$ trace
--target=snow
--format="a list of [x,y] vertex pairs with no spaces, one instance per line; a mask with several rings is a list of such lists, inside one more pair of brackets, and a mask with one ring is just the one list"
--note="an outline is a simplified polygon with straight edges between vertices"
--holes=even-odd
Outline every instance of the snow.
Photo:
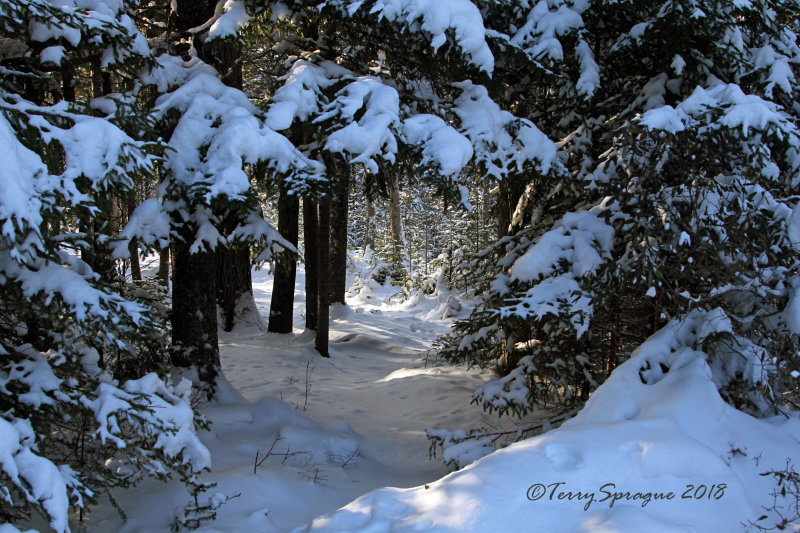
[[[786,458],[796,457],[800,435],[800,417],[757,420],[730,407],[718,396],[715,378],[726,370],[700,351],[705,340],[731,331],[731,322],[721,310],[695,311],[684,322],[673,321],[651,338],[594,393],[584,410],[559,428],[495,452],[485,438],[447,447],[444,458],[473,463],[450,475],[441,463],[429,460],[426,427],[471,427],[503,423],[469,402],[480,385],[504,389],[497,400],[526,392],[524,371],[487,384],[491,375],[459,367],[435,366],[426,356],[431,340],[446,331],[451,321],[432,317],[440,302],[437,296],[398,301],[391,287],[372,284],[370,298],[357,295],[331,310],[331,359],[320,358],[313,348],[313,336],[302,330],[304,270],[298,269],[295,329],[290,335],[265,333],[252,323],[220,335],[224,380],[219,383],[219,398],[200,409],[212,423],[208,431],[199,431],[199,441],[183,431],[165,433],[158,446],[212,469],[200,478],[219,485],[200,498],[221,502],[216,521],[201,524],[200,533],[361,531],[506,531],[533,522],[544,531],[693,531],[724,532],[745,531],[741,523],[757,518],[771,502],[772,478],[760,473],[785,467]],[[178,483],[147,480],[134,489],[114,493],[129,517],[125,523],[104,503],[80,525],[82,532],[161,533],[190,499]],[[151,414],[178,428],[191,425],[186,384],[169,389],[152,374],[129,384],[97,402],[112,402],[98,412],[112,435],[111,417],[133,394],[144,393],[157,401]],[[33,434],[1,420],[0,463],[6,472],[14,472],[16,455]],[[264,270],[254,271],[254,296],[262,315],[268,312],[272,278]],[[594,231],[603,242],[610,238],[596,214],[584,211],[570,227]],[[464,438],[466,433],[432,429],[434,434]],[[533,365],[527,356],[519,364]]]
[[[209,431],[199,431],[200,441],[210,450],[212,470],[200,477],[219,484],[201,497],[241,495],[220,507],[217,521],[202,524],[201,533],[286,532],[313,520],[318,515],[336,510],[367,491],[386,485],[411,487],[434,480],[449,471],[440,461],[429,458],[425,427],[496,422],[470,401],[474,390],[490,377],[479,370],[435,365],[426,355],[433,338],[446,332],[452,319],[443,320],[430,315],[440,304],[438,297],[420,296],[415,302],[394,299],[395,287],[374,285],[372,298],[349,297],[349,307],[338,306],[331,309],[331,359],[323,359],[315,352],[313,336],[299,328],[304,322],[304,272],[301,264],[296,282],[295,329],[290,335],[265,333],[254,325],[239,326],[231,333],[221,332],[221,354],[225,381],[219,385],[220,397],[200,410],[212,423]],[[138,488],[114,493],[129,517],[124,524],[110,507],[104,505],[84,519],[85,533],[162,533],[169,530],[168,522],[190,499],[177,482],[165,484],[145,480]],[[267,317],[273,278],[263,269],[253,271],[255,300],[262,315]],[[275,441],[271,454],[253,474],[256,452],[262,460]]]
[[719,84],[711,88],[696,87],[691,95],[674,108],[668,105],[647,110],[640,118],[640,123],[652,130],[661,130],[677,133],[698,122],[701,116],[717,108],[723,108],[722,116],[715,123],[730,128],[741,128],[746,135],[752,129],[762,131],[770,126],[774,126],[792,136],[797,136],[797,129],[782,112],[778,105],[752,94],[745,94],[737,84]]
[[280,79],[285,82],[273,95],[272,102],[266,116],[267,125],[277,131],[288,129],[295,120],[304,121],[312,115],[318,115],[321,111],[321,104],[322,90],[336,83],[339,79],[352,77],[352,73],[330,61],[324,61],[318,64],[302,59],[295,62],[286,74]]
[[[800,437],[800,419],[796,414],[788,419],[757,420],[727,405],[719,396],[704,355],[691,347],[698,339],[689,332],[695,324],[672,323],[649,340],[595,392],[582,412],[558,429],[502,449],[441,480],[412,489],[383,488],[367,494],[338,511],[318,518],[295,532],[437,531],[446,532],[518,530],[521,524],[536,524],[537,530],[567,532],[606,531],[624,532],[659,531],[693,531],[724,532],[742,531],[772,504],[771,488],[773,479],[760,473],[785,468],[786,458],[796,456]],[[643,368],[657,368],[663,362],[668,370],[643,379]],[[769,511],[767,523],[778,518]],[[693,316],[702,322],[707,316]]]
[[487,174],[501,179],[509,173],[515,165],[520,171],[527,163],[537,163],[539,172],[546,173],[554,163],[556,152],[556,145],[529,120],[516,118],[510,113],[501,109],[489,96],[486,88],[468,81],[452,84],[462,92],[455,101],[453,110],[461,122],[459,130],[472,142],[476,160],[485,165]]
[[147,80],[163,89],[181,83],[178,88],[157,99],[154,117],[161,118],[170,110],[177,110],[182,114],[167,144],[173,149],[168,154],[166,167],[172,171],[177,181],[192,187],[207,187],[207,197],[212,198],[223,195],[235,199],[240,198],[250,187],[249,179],[243,168],[243,163],[264,162],[281,174],[306,173],[313,175],[319,172],[319,164],[305,157],[287,138],[268,127],[261,118],[261,114],[243,92],[225,85],[219,80],[214,69],[196,60],[182,63],[165,54],[158,58],[161,68],[154,71]]
[[[314,122],[321,122],[331,119],[337,119],[337,124],[345,124],[340,128],[335,128],[328,136],[324,148],[332,152],[346,153],[352,156],[347,160],[351,163],[362,163],[373,173],[379,172],[375,158],[379,156],[393,163],[397,152],[397,142],[394,131],[400,126],[399,96],[396,90],[384,84],[382,80],[369,76],[363,76],[350,83],[337,93],[333,101],[323,107],[322,113]],[[356,120],[356,113],[363,110],[363,114]]]
[[223,38],[237,35],[240,29],[244,28],[249,21],[249,17],[246,7],[242,1],[238,0],[226,0],[222,7],[223,14],[210,26],[208,33],[208,39]]
[[36,188],[40,183],[40,178],[47,174],[47,170],[38,155],[23,146],[17,139],[10,125],[4,117],[0,117],[0,158],[4,162],[0,167],[0,178],[3,184],[3,193],[0,197],[0,219],[6,220],[2,227],[2,234],[12,240],[16,239],[18,230],[25,226],[37,228],[42,221],[41,213],[42,203]]
[[[420,29],[431,35],[431,45],[435,51],[448,41],[447,32],[452,31],[455,37],[455,43],[473,64],[486,72],[491,73],[494,67],[494,57],[485,39],[486,31],[483,25],[483,18],[477,6],[467,0],[440,0],[433,2],[426,0],[378,0],[371,9],[370,13],[389,20],[404,23],[414,30]],[[362,2],[352,2],[349,11],[351,16],[356,13]]]
[[65,48],[59,45],[57,46],[51,46],[46,48],[40,52],[40,60],[44,63],[52,63],[60,66],[62,60],[65,53]]
[[609,226],[592,211],[582,211],[565,215],[528,250],[514,263],[510,271],[510,280],[533,281],[540,277],[547,276],[556,271],[562,261],[566,261],[570,266],[571,272],[577,277],[582,277],[595,271],[611,251],[613,244],[613,229]]
[[407,118],[403,123],[403,135],[409,144],[423,146],[423,154],[422,165],[433,163],[438,165],[442,175],[450,177],[456,176],[473,157],[473,149],[469,140],[455,129],[447,124],[440,118],[434,115],[421,114]]

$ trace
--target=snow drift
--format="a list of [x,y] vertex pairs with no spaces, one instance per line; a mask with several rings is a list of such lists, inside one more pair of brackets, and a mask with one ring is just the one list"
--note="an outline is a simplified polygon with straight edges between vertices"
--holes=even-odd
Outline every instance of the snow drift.
[[775,478],[762,473],[784,470],[800,448],[800,417],[756,419],[726,404],[718,393],[714,373],[700,347],[707,336],[724,332],[725,324],[714,311],[695,311],[683,321],[673,321],[645,342],[594,394],[581,413],[558,429],[498,451],[432,484],[410,489],[383,488],[365,495],[338,511],[321,517],[295,532],[437,531],[441,532],[530,530],[568,532],[604,531],[623,532],[722,532],[745,531],[763,514],[768,517],[758,524],[771,528],[779,519],[768,509],[791,502],[774,500]]

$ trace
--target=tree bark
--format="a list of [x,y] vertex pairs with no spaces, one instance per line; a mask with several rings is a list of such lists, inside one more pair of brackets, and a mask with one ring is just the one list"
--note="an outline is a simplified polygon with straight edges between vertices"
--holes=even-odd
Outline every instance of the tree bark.
[[[293,311],[297,260],[293,255],[282,254],[275,263],[275,271],[272,295],[270,305],[268,331],[279,333],[291,333],[293,324]],[[281,235],[296,247],[298,243],[299,205],[299,200],[297,196],[289,194],[286,189],[281,189],[278,204],[278,230]]]
[[392,246],[392,253],[391,262],[393,266],[392,277],[395,279],[402,279],[406,275],[403,257],[404,238],[401,211],[401,200],[398,181],[395,175],[390,177],[392,178],[387,185],[389,196],[389,214],[390,230]]
[[236,320],[235,311],[237,306],[243,297],[252,297],[252,282],[250,256],[250,249],[248,245],[236,244],[225,247],[218,246],[216,253],[216,300],[223,313],[223,331],[232,331]]
[[[92,190],[89,194],[96,194],[95,200],[99,210],[97,215],[93,220],[88,230],[89,236],[88,240],[91,246],[84,259],[101,278],[104,282],[113,283],[121,280],[116,268],[116,262],[113,258],[107,241],[102,241],[102,236],[117,236],[121,230],[122,222],[122,212],[117,195],[110,191],[97,192]],[[111,73],[101,67],[101,61],[99,56],[94,56],[91,61],[91,83],[92,97],[97,98],[105,96],[112,92]]]
[[330,249],[330,273],[331,277],[330,288],[330,303],[345,303],[347,264],[347,232],[349,201],[349,171],[346,167],[343,171],[337,168],[337,181],[331,201],[331,226]]
[[214,393],[214,383],[220,367],[217,331],[216,292],[216,255],[207,251],[191,254],[190,246],[195,237],[195,228],[188,228],[184,225],[180,231],[180,238],[176,239],[173,245],[173,261],[174,265],[172,311],[173,338],[171,353],[171,363],[177,367],[196,367],[199,379],[205,389],[209,399]]
[[166,290],[169,286],[170,260],[170,248],[166,247],[160,250],[159,259],[158,280],[160,285],[162,285]]
[[318,253],[318,264],[317,297],[318,304],[315,346],[318,352],[325,357],[329,357],[329,350],[328,346],[329,336],[329,274],[321,271],[324,265],[329,265],[330,233],[330,198],[326,197],[320,200],[317,237]]
[[[217,332],[217,279],[217,258],[215,252],[205,251],[193,254],[189,250],[195,239],[196,228],[187,221],[178,219],[174,221],[179,236],[173,241],[172,257],[173,261],[172,311],[171,315],[173,344],[171,351],[171,363],[177,367],[196,367],[199,381],[196,385],[204,389],[210,399],[214,394],[215,382],[220,366]],[[190,29],[200,25],[213,16],[216,3],[210,0],[176,0],[168,25],[179,33],[184,34]],[[202,45],[195,39],[198,50],[202,54]]]
[[[250,248],[246,245],[234,244],[217,248],[217,301],[222,310],[224,322],[222,327],[226,331],[231,331],[235,325],[236,319],[235,310],[244,297],[252,299],[252,284]],[[199,35],[194,38],[194,44],[198,51],[198,56],[216,69],[225,85],[241,90],[243,86],[242,70],[240,61],[241,46],[233,40],[215,40],[208,44],[203,43]],[[214,3],[203,2],[203,9],[194,10],[194,3],[178,1],[179,22],[184,30],[202,25],[214,15]],[[233,231],[242,218],[240,214],[230,211],[226,215],[225,232]],[[255,309],[255,302],[251,300],[249,308]]]
[[518,203],[525,191],[526,184],[521,180],[515,180],[511,178],[507,178],[500,181],[499,185],[498,210],[497,214],[498,222],[498,238],[512,234],[522,228],[520,227],[512,227],[512,219]]
[[142,278],[141,267],[139,257],[138,239],[135,238],[130,241],[128,248],[130,256],[131,278],[133,282],[141,282]]
[[390,230],[394,251],[398,254],[403,245],[403,236],[401,210],[401,201],[398,183],[393,181],[388,184],[389,192]]
[[366,196],[366,213],[365,234],[364,238],[365,248],[374,248],[374,227],[375,209],[373,201],[368,193]]
[[319,266],[318,255],[318,241],[317,237],[318,227],[318,211],[317,207],[307,195],[303,200],[304,238],[305,249],[306,291],[306,328],[312,330],[316,330],[317,325],[318,305],[318,270]]

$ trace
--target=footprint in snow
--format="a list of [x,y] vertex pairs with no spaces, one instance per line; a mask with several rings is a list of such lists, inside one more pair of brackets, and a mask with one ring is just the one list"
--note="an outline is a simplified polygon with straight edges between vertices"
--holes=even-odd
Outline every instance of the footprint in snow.
[[559,470],[571,470],[578,466],[583,462],[580,453],[571,447],[561,444],[550,444],[545,449],[545,454],[555,468]]

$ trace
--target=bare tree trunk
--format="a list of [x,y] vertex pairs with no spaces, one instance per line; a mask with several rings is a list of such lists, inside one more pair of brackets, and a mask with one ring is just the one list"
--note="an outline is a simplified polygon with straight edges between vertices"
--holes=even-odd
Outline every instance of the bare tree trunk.
[[330,198],[326,197],[319,202],[319,215],[317,229],[318,259],[317,302],[318,300],[317,323],[315,341],[315,347],[322,356],[329,357],[329,350],[328,346],[329,336],[329,274],[321,271],[324,265],[329,265],[330,233]]
[[403,254],[404,241],[401,211],[401,200],[398,181],[396,176],[392,175],[387,185],[389,196],[389,214],[390,230],[392,246],[391,262],[393,266],[392,273],[392,277],[396,279],[401,279],[406,275]]
[[[269,318],[268,331],[280,333],[291,333],[293,324],[293,312],[297,259],[292,255],[284,254],[275,262],[275,271]],[[278,205],[278,227],[279,233],[296,247],[298,243],[299,205],[299,198],[295,195],[291,195],[284,188],[280,193]]]
[[331,203],[331,227],[330,250],[330,273],[331,277],[330,288],[330,303],[345,303],[347,263],[347,231],[349,200],[349,169],[342,170],[337,166],[337,181]]
[[403,236],[401,210],[401,201],[398,183],[393,181],[388,185],[389,191],[390,229],[394,251],[398,254],[403,245]]
[[[122,215],[117,196],[112,193],[97,193],[91,190],[90,194],[96,194],[95,200],[99,208],[98,214],[86,230],[91,249],[82,254],[83,258],[106,283],[113,283],[119,281],[116,263],[112,257],[110,249],[107,243],[102,241],[100,236],[105,235],[113,236],[118,234],[121,228]],[[111,74],[101,67],[100,56],[92,58],[91,65],[91,81],[92,97],[99,98],[112,92]]]
[[369,247],[374,249],[374,235],[375,231],[374,227],[375,209],[373,201],[370,195],[366,194],[366,212],[365,235],[364,241],[365,243],[365,248]]
[[223,320],[222,326],[224,331],[232,331],[236,321],[235,311],[237,306],[243,297],[252,298],[252,282],[250,256],[250,249],[248,245],[236,244],[225,247],[219,246],[215,252],[216,256],[216,297],[217,303],[222,310]]
[[510,226],[513,206],[511,206],[509,197],[508,184],[506,180],[501,180],[498,189],[497,213],[498,225],[498,239],[508,235]]
[[317,325],[318,305],[318,271],[319,267],[318,254],[318,223],[317,204],[316,206],[307,195],[303,200],[304,234],[305,253],[306,285],[306,328],[312,330],[316,330]]
[[[251,258],[249,246],[234,244],[217,248],[217,301],[222,309],[224,320],[223,327],[224,331],[231,331],[235,325],[236,319],[235,311],[243,298],[250,298],[249,309],[256,309],[252,294]],[[200,42],[195,37],[195,46],[201,59],[216,68],[224,85],[242,90],[243,85],[242,70],[240,61],[241,47],[237,42],[230,40],[215,40],[208,44]],[[181,21],[186,24],[195,24],[191,28],[202,24],[214,15],[214,4],[206,4],[205,10],[194,12],[191,6],[186,6],[185,11],[190,13]],[[226,214],[225,231],[230,232],[239,224],[242,218],[241,214],[234,212]],[[184,7],[184,3],[178,1],[179,11]]]
[[158,276],[159,284],[163,286],[165,289],[169,287],[170,259],[170,247],[166,247],[160,250]]
[[194,239],[195,228],[184,227],[180,231],[180,238],[175,240],[173,247],[174,270],[172,308],[172,338],[171,363],[177,367],[196,367],[200,381],[206,389],[209,399],[214,393],[214,383],[220,367],[217,331],[216,290],[216,255],[212,252],[190,253],[190,246]]
[[138,239],[135,238],[130,241],[128,248],[130,256],[131,276],[132,281],[141,283],[142,279],[141,267],[139,257]]

